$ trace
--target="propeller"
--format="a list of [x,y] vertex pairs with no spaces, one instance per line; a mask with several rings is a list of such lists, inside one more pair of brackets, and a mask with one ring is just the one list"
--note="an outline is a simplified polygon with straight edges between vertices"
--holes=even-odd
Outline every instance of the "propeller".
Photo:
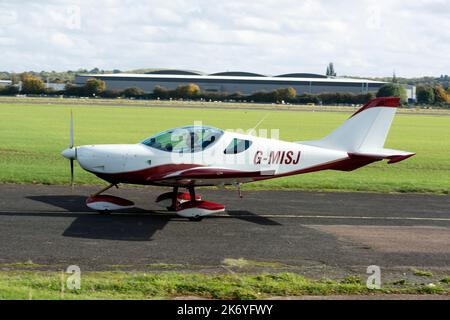
[[71,109],[70,116],[70,143],[69,148],[73,148],[74,146],[74,138],[73,121],[73,113]]
[[63,151],[62,152],[62,156],[70,160],[70,183],[73,189],[74,185],[74,162],[77,158],[77,147],[74,146],[74,135],[73,116],[72,111],[71,109],[70,118],[70,138],[69,147]]
[[[74,148],[74,137],[73,118],[73,113],[71,109],[70,116],[70,141],[69,148],[72,149]],[[72,158],[70,158],[70,183],[73,190],[74,187],[74,159]],[[76,148],[75,151],[76,153]]]
[[70,118],[70,137],[69,148],[68,148],[63,151],[62,152],[62,156],[70,160],[70,183],[73,190],[74,184],[74,162],[77,158],[77,149],[74,145],[74,135],[73,116],[72,111],[71,109]]

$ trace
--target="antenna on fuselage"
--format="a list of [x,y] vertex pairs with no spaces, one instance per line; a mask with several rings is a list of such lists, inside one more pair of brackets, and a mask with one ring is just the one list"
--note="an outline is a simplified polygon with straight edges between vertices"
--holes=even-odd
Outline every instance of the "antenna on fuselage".
[[252,129],[250,129],[248,134],[252,135],[256,130],[267,118],[270,114],[271,113],[267,113]]

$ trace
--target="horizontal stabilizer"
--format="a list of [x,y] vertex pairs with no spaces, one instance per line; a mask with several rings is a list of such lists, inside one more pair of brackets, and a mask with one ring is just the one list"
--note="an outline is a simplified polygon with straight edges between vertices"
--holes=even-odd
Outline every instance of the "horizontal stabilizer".
[[365,150],[362,152],[352,153],[348,153],[349,158],[338,162],[330,169],[341,171],[352,171],[367,165],[375,162],[380,161],[387,159],[389,164],[393,164],[407,159],[415,155],[415,153],[407,152],[398,150],[386,149],[374,149],[370,150]]
[[383,149],[376,149],[360,150],[356,153],[349,153],[350,157],[352,155],[357,156],[376,159],[382,160],[385,159],[389,159],[389,164],[396,163],[407,159],[415,155],[415,153],[408,152],[399,150],[390,149],[386,149],[382,148]]

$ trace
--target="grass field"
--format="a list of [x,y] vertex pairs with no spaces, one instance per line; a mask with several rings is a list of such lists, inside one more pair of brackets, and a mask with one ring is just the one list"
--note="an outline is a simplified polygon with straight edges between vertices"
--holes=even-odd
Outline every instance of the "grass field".
[[195,296],[204,298],[223,299],[262,299],[270,297],[277,297],[311,295],[356,295],[387,294],[429,294],[450,295],[448,278],[444,278],[433,283],[412,283],[402,280],[384,284],[380,290],[369,290],[361,277],[353,275],[337,280],[324,279],[320,280],[313,280],[294,273],[262,274],[212,274],[167,272],[155,273],[133,272],[97,272],[83,273],[81,279],[81,288],[77,290],[62,289],[65,285],[68,275],[56,272],[32,271],[0,271],[0,300],[5,299],[108,299],[164,299],[182,296]]
[[[75,145],[113,143],[134,143],[167,128],[191,124],[198,119],[204,124],[219,127],[224,129],[251,128],[268,114],[267,118],[260,127],[266,129],[280,129],[281,139],[295,141],[317,139],[322,137],[342,123],[350,115],[345,113],[226,109],[187,109],[158,107],[112,106],[17,104],[0,102],[0,182],[62,184],[69,183],[69,170],[68,161],[59,154],[69,144],[69,112],[73,109],[75,121]],[[444,194],[450,194],[450,116],[407,115],[399,114],[395,120],[385,147],[416,152],[417,156],[401,163],[392,166],[385,163],[376,163],[352,173],[327,171],[278,179],[246,185],[246,188],[290,188],[310,190],[372,191],[377,192],[422,192]],[[76,167],[76,182],[82,184],[102,184],[101,180]]]
[[[307,111],[334,111],[354,113],[360,106],[338,105],[301,105],[265,103],[236,102],[204,101],[152,100],[121,99],[121,98],[114,99],[94,98],[60,98],[38,97],[18,97],[0,96],[0,104],[53,104],[99,106],[131,106],[154,107],[173,107],[213,109],[238,109],[261,110],[271,110],[275,109],[280,110]],[[412,107],[401,108],[396,111],[400,114],[435,115],[450,115],[450,109],[446,108],[423,107],[411,106]]]

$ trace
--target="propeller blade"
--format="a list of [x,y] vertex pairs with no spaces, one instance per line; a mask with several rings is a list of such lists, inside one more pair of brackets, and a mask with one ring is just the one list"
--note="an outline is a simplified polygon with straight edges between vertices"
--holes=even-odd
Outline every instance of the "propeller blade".
[[70,159],[70,172],[71,170],[70,182],[72,189],[74,186],[74,160],[72,159]]
[[70,116],[70,143],[69,148],[73,148],[74,146],[74,136],[73,119],[73,114],[71,109]]

